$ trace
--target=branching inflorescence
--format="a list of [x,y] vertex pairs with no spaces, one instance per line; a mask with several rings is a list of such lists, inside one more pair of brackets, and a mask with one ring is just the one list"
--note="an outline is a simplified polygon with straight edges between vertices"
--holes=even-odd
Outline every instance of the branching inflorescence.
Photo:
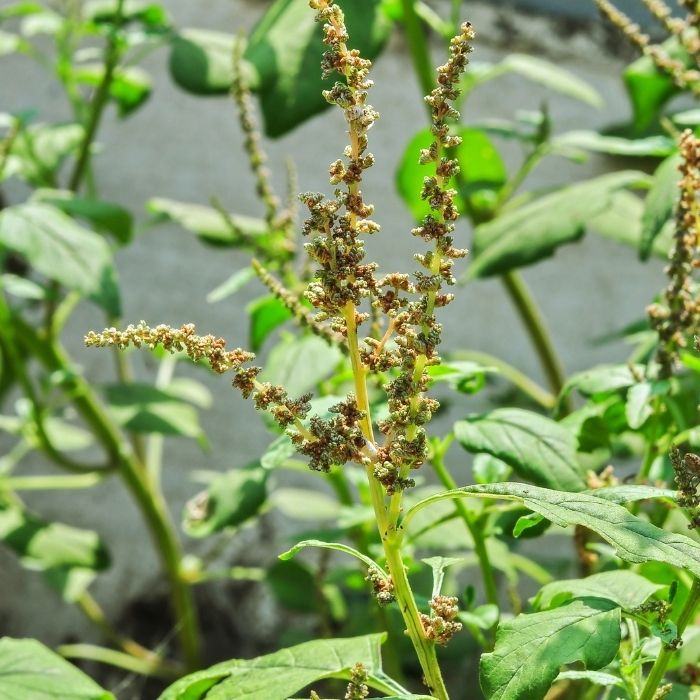
[[674,245],[666,271],[670,281],[663,295],[663,303],[650,305],[647,310],[652,326],[659,336],[659,347],[657,353],[660,378],[667,378],[671,376],[678,361],[679,351],[686,346],[688,337],[698,332],[700,325],[700,302],[694,288],[693,273],[700,263],[698,256],[698,248],[700,244],[700,211],[696,195],[700,188],[700,140],[688,130],[682,134],[680,141],[681,162],[680,166],[681,178],[679,183],[680,195],[677,207]]

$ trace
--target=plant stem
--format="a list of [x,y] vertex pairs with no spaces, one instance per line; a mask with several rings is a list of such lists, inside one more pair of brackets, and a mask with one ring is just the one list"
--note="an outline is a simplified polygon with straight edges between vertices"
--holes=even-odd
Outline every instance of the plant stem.
[[428,45],[421,26],[421,21],[416,12],[415,5],[415,0],[401,0],[403,15],[403,22],[416,75],[418,79],[422,94],[429,95],[435,86],[432,64],[429,53]]
[[50,475],[15,477],[10,477],[4,483],[14,491],[29,490],[68,490],[88,488],[92,488],[103,480],[108,473],[103,470],[92,472],[86,472],[82,474],[62,475]]
[[[508,294],[519,313],[534,346],[548,382],[553,393],[558,396],[565,383],[565,374],[544,319],[531,293],[519,273],[515,271],[507,271],[501,278]],[[566,397],[563,402],[563,413],[570,413],[573,408],[570,397]]]
[[[498,605],[499,599],[494,573],[486,547],[485,540],[482,530],[474,515],[462,500],[455,500],[455,509],[464,522],[472,537],[474,544],[474,550],[479,562],[487,599],[490,604]],[[444,454],[449,447],[451,440],[440,450],[435,449],[431,461],[434,471],[445,488],[451,490],[459,488],[444,464]]]
[[[648,676],[639,700],[653,700],[656,694],[657,689],[663,680],[667,667],[675,650],[662,646],[661,650]],[[679,637],[682,635],[686,627],[693,617],[696,608],[700,600],[700,579],[694,578],[692,586],[687,599],[677,621],[677,632]]]

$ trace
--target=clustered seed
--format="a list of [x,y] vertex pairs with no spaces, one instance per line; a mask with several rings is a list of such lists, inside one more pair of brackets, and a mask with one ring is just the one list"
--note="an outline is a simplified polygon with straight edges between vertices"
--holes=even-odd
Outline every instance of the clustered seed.
[[394,589],[394,585],[392,579],[383,574],[377,567],[373,566],[368,569],[366,580],[371,584],[373,593],[378,603],[382,607],[389,604],[395,600]]
[[369,689],[367,683],[369,677],[367,669],[363,664],[358,662],[351,668],[351,677],[343,700],[363,700],[369,696]]
[[691,131],[685,130],[680,139],[681,164],[679,168],[682,176],[679,183],[680,195],[676,213],[676,229],[673,249],[670,255],[670,262],[665,271],[669,279],[669,283],[663,294],[663,302],[650,305],[647,309],[651,324],[659,337],[657,356],[660,378],[667,378],[672,375],[678,362],[679,351],[687,345],[687,337],[700,329],[700,304],[692,274],[700,265],[699,251],[700,239],[700,211],[696,194],[700,189],[700,141]]
[[675,473],[675,480],[678,487],[677,504],[688,512],[690,519],[688,529],[700,528],[700,494],[698,490],[700,483],[700,456],[690,452],[683,455],[679,450],[675,449],[670,452],[670,457]]
[[440,645],[446,645],[454,635],[462,629],[462,624],[454,620],[458,614],[457,597],[438,595],[433,597],[429,603],[431,611],[430,615],[421,614],[420,616],[426,638]]

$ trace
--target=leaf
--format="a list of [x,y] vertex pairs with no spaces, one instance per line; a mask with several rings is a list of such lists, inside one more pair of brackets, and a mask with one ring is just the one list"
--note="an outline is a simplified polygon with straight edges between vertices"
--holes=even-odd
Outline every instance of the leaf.
[[589,397],[617,391],[631,386],[637,383],[637,377],[644,376],[645,366],[640,364],[628,365],[603,364],[575,374],[568,379],[559,396],[557,405],[561,404],[562,400],[575,389],[584,396]]
[[[183,30],[172,40],[169,61],[169,69],[172,78],[180,88],[197,95],[226,95],[230,91],[232,80],[232,59],[236,37],[230,34],[209,30],[188,28]],[[244,75],[248,84],[254,81],[250,68],[244,66]]]
[[177,223],[185,229],[194,233],[206,243],[213,245],[228,247],[245,247],[247,237],[260,237],[269,232],[265,220],[232,214],[228,215],[233,226],[233,230],[222,214],[214,208],[196,204],[190,204],[164,198],[153,198],[148,201],[147,206],[148,211],[156,216],[158,221],[172,221]]
[[[633,110],[633,118],[632,127],[635,133],[641,133],[650,128],[656,122],[661,111],[670,98],[681,91],[674,83],[673,78],[664,72],[658,69],[651,58],[647,56],[642,56],[627,67],[623,73],[623,79],[631,101]],[[661,44],[662,51],[671,58],[682,61],[687,67],[691,67],[688,56],[674,36]]]
[[278,560],[269,567],[266,574],[266,581],[277,602],[285,608],[302,613],[317,613],[319,600],[317,596],[318,586],[313,571],[306,563],[294,560]]
[[[462,127],[457,131],[463,142],[455,149],[455,155],[460,167],[459,177],[450,179],[449,186],[457,190],[457,207],[462,214],[466,214],[478,222],[490,218],[497,203],[498,195],[507,178],[507,171],[499,153],[483,130],[474,128]],[[417,133],[408,144],[396,172],[396,185],[399,193],[418,222],[431,212],[430,205],[420,196],[425,178],[431,174],[431,169],[419,163],[420,151],[430,146],[434,138],[427,128]]]
[[533,56],[517,53],[511,53],[501,62],[507,69],[533,81],[541,84],[552,90],[573,98],[597,108],[601,108],[604,104],[600,95],[593,87],[570,72],[553,63]]
[[625,406],[625,414],[629,427],[633,430],[638,430],[653,413],[653,411],[650,400],[654,392],[652,383],[646,382],[642,382],[634,385],[629,389]]
[[587,669],[598,670],[614,660],[620,643],[620,610],[608,602],[598,599],[575,600],[567,605],[550,611],[521,615],[499,625],[493,652],[482,655],[480,665],[480,683],[487,700],[542,700],[563,665],[581,661]]
[[468,394],[474,394],[482,389],[486,381],[486,374],[500,371],[495,367],[491,367],[470,361],[450,361],[428,367],[427,371],[432,383],[446,382],[456,391]]
[[608,600],[626,611],[630,611],[646,602],[652,596],[665,586],[651,582],[642,576],[629,570],[619,570],[617,571],[608,571],[591,575],[585,578],[555,581],[543,586],[532,601],[533,607],[539,610],[544,610],[559,606],[572,599],[589,598],[600,598]]
[[[259,90],[265,133],[271,137],[279,137],[328,107],[321,90],[332,88],[336,79],[335,75],[323,81],[321,77],[321,59],[325,50],[322,26],[314,21],[314,14],[305,3],[294,0],[276,0],[267,10],[250,35],[243,57],[254,66],[259,76]],[[345,21],[351,40],[350,48],[358,49],[363,58],[372,60],[379,55],[390,33],[391,25],[380,9],[381,3],[377,0],[343,0],[339,3],[345,15]]]
[[278,555],[279,559],[286,560],[293,558],[298,552],[307,547],[313,547],[324,548],[339,551],[343,553],[348,554],[360,560],[369,568],[376,568],[386,579],[388,575],[374,560],[355,549],[345,544],[332,542],[326,542],[314,539],[299,542],[285,552]]
[[622,506],[593,494],[569,493],[522,484],[506,483],[473,486],[456,489],[431,496],[412,506],[406,513],[403,523],[404,529],[417,512],[431,504],[449,499],[462,497],[495,498],[518,502],[561,527],[569,525],[582,525],[596,533],[615,548],[618,556],[626,561],[637,563],[648,561],[658,561],[685,568],[696,576],[700,576],[700,544],[684,535],[665,531],[635,516]]
[[105,241],[97,234],[80,226],[69,217],[51,205],[38,203],[29,203],[6,208],[0,212],[0,245],[22,255],[38,271],[68,288],[79,292],[99,305],[112,317],[120,316],[119,293],[110,250]]
[[583,235],[587,222],[610,206],[612,193],[616,190],[642,181],[647,177],[639,171],[619,171],[566,187],[516,208],[507,211],[491,222],[476,227],[474,242],[474,259],[467,272],[467,278],[480,278],[500,274],[538,261],[552,255],[559,246],[576,241]]
[[596,685],[605,686],[617,686],[624,687],[624,682],[619,678],[611,674],[598,671],[563,671],[556,677],[556,682],[568,680],[584,680]]
[[4,636],[0,641],[0,696],[5,700],[70,700],[116,700],[111,693],[101,688],[87,675],[36,640],[30,639],[14,639]]
[[203,436],[196,409],[190,404],[174,394],[146,383],[109,384],[103,387],[107,402],[116,422],[126,430],[141,433],[153,433],[183,436],[201,440]]
[[[130,115],[146,102],[152,91],[152,83],[149,74],[144,70],[136,66],[128,66],[115,70],[109,89],[109,96],[117,104],[119,116],[123,118]],[[103,64],[82,64],[74,70],[74,77],[78,82],[95,87],[99,86],[103,81],[105,68]]]
[[457,557],[447,557],[437,556],[423,559],[421,560],[432,568],[433,576],[433,587],[431,597],[439,596],[441,592],[445,574],[445,569],[456,564],[463,563],[466,559]]
[[282,340],[270,353],[264,372],[260,376],[260,380],[283,385],[291,397],[297,397],[313,389],[321,382],[331,375],[342,359],[342,354],[338,348],[330,345],[323,339],[314,335],[308,335],[301,337],[289,337]]
[[110,563],[110,557],[104,544],[96,532],[77,528],[59,523],[47,523],[16,505],[0,501],[0,540],[20,557],[22,564],[30,569],[42,572],[50,585],[59,592],[66,601],[75,601],[88,587],[98,572],[106,569]]
[[255,272],[252,267],[246,267],[235,272],[226,280],[214,289],[207,295],[206,299],[208,303],[215,303],[223,300],[234,294],[244,287],[247,283],[256,277]]
[[0,57],[12,54],[21,50],[24,43],[21,37],[3,30],[0,30]]
[[292,317],[291,311],[276,297],[272,295],[268,295],[252,302],[247,306],[246,311],[250,319],[249,342],[252,351],[258,353],[265,340],[273,331]]
[[616,486],[604,487],[587,491],[592,495],[622,505],[628,503],[644,500],[663,499],[668,499],[675,501],[677,492],[670,489],[664,489],[638,484],[624,484]]
[[101,229],[108,232],[121,244],[128,244],[133,238],[133,218],[130,212],[123,207],[112,202],[77,197],[65,191],[44,190],[34,194],[34,199],[54,206],[70,216],[76,218],[81,218],[91,222]]
[[612,155],[654,157],[665,157],[675,150],[675,141],[668,136],[651,136],[644,138],[630,139],[621,137],[604,135],[594,131],[578,130],[561,134],[552,140],[552,145],[556,148],[577,148]]
[[[287,700],[292,694],[321,679],[333,676],[348,679],[350,670],[356,663],[362,663],[368,671],[371,685],[377,688],[379,680],[384,688],[390,687],[390,682],[382,672],[380,645],[386,639],[386,634],[373,634],[354,638],[317,640],[301,644],[249,660],[234,659],[181,678],[163,692],[158,700],[248,700],[252,698],[263,698],[267,700]],[[394,689],[398,684],[391,682]]]
[[339,506],[337,500],[326,493],[315,490],[296,488],[283,487],[274,489],[270,497],[270,504],[285,516],[294,520],[305,521],[331,521],[335,522],[338,517]]
[[193,537],[203,537],[239,526],[258,515],[267,500],[267,481],[269,472],[256,465],[245,468],[230,470],[217,476],[208,484],[207,488],[188,502],[183,517],[183,528],[187,534]]
[[667,158],[658,167],[654,173],[651,187],[645,200],[642,218],[642,228],[639,249],[640,259],[647,260],[652,250],[653,243],[673,214],[679,198],[679,187],[680,175],[678,168],[681,161],[680,155],[676,153]]
[[552,420],[530,411],[514,408],[501,408],[482,415],[475,415],[457,422],[454,427],[455,437],[469,452],[485,452],[501,460],[513,468],[517,474],[537,484],[572,491],[580,491],[586,487],[584,471],[579,464],[576,452],[577,445],[575,437],[569,430]]
[[505,481],[512,472],[511,467],[501,460],[496,458],[489,454],[481,453],[475,455],[472,465],[472,473],[476,483],[483,484],[499,482]]

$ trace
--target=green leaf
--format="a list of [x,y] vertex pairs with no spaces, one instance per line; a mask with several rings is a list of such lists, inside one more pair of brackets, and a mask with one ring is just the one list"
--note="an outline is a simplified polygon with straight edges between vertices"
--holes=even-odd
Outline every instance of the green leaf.
[[[124,117],[128,116],[142,106],[151,94],[152,88],[151,78],[147,72],[137,66],[129,66],[115,70],[112,82],[110,83],[109,96],[117,104],[119,116]],[[78,82],[95,87],[99,86],[103,82],[105,68],[103,64],[81,64],[74,72],[74,77]]]
[[630,387],[637,383],[637,378],[644,375],[645,368],[643,364],[625,365],[603,364],[572,375],[567,381],[558,399],[558,405],[575,389],[584,396],[590,397],[602,394],[606,394]]
[[465,559],[460,557],[450,557],[434,556],[436,557],[425,558],[421,560],[431,567],[433,575],[433,587],[431,597],[439,596],[441,592],[445,574],[445,569],[456,564],[465,562]]
[[369,568],[375,568],[388,579],[388,574],[372,559],[352,547],[341,543],[330,542],[326,542],[319,540],[311,539],[299,542],[285,552],[278,555],[279,559],[284,560],[288,560],[294,557],[298,552],[307,547],[326,548],[348,554],[360,560]]
[[556,681],[574,680],[584,680],[596,685],[605,686],[617,686],[624,687],[624,682],[619,678],[611,674],[598,671],[564,671],[557,676]]
[[584,471],[579,464],[576,439],[572,432],[554,421],[534,412],[515,408],[501,408],[482,415],[476,415],[457,422],[454,427],[455,437],[465,449],[474,453],[485,452],[501,460],[514,469],[517,474],[537,484],[572,491],[580,491],[586,487]]
[[318,588],[314,574],[310,567],[303,562],[294,560],[280,560],[273,563],[267,570],[266,581],[276,599],[283,607],[297,612],[308,613],[318,613],[318,600],[315,594]]
[[582,579],[572,579],[552,582],[542,587],[532,601],[533,607],[539,610],[544,610],[557,607],[570,600],[590,597],[606,599],[617,605],[626,611],[630,611],[646,602],[651,596],[663,589],[663,585],[653,583],[642,576],[629,570],[619,570],[617,571],[608,571],[592,575]]
[[323,678],[332,677],[349,678],[350,669],[357,663],[362,663],[369,672],[371,686],[401,693],[400,686],[387,678],[382,671],[380,646],[386,638],[386,634],[373,634],[354,638],[315,640],[284,649],[250,660],[234,659],[181,678],[163,692],[158,700],[248,700],[253,697],[268,700],[286,700],[294,693]]
[[8,19],[39,13],[43,11],[43,7],[40,3],[32,2],[21,2],[13,2],[1,9],[0,10],[0,21],[4,21]]
[[34,639],[15,639],[4,637],[0,639],[0,697],[6,700],[116,700],[111,693],[101,688],[90,678],[77,668]]
[[252,267],[246,267],[235,272],[226,280],[214,289],[207,295],[206,299],[208,303],[215,303],[227,298],[240,290],[250,281],[256,277],[255,272]]
[[[627,67],[623,73],[623,79],[631,101],[633,110],[633,117],[632,128],[637,133],[641,133],[653,126],[657,120],[661,111],[670,98],[681,91],[674,83],[673,78],[664,72],[658,69],[651,58],[647,56],[642,56]],[[671,58],[678,60],[690,67],[688,55],[674,36],[661,45],[662,51]]]
[[234,528],[255,517],[265,504],[267,496],[267,480],[269,472],[256,465],[247,468],[231,470],[217,476],[208,484],[207,488],[188,503],[185,509],[183,520],[183,528],[188,535],[195,537],[205,537],[229,528]]
[[6,208],[0,212],[0,245],[22,255],[38,271],[68,288],[79,292],[99,305],[112,317],[120,316],[119,293],[109,245],[97,234],[82,227],[58,209],[48,204],[30,203]]
[[[338,348],[330,345],[320,337],[313,335],[308,335],[301,337],[285,337],[270,353],[264,372],[260,376],[260,380],[283,385],[291,396],[297,397],[313,389],[322,381],[331,375],[342,358],[342,354]],[[254,329],[250,336],[257,336]],[[256,346],[254,343],[251,348],[255,351]],[[281,320],[286,320],[287,315]]]
[[405,515],[403,523],[405,528],[415,514],[427,506],[445,500],[462,497],[493,498],[518,502],[561,527],[572,525],[581,525],[593,531],[614,547],[619,557],[626,561],[637,563],[648,561],[658,561],[685,568],[696,576],[700,576],[700,544],[684,535],[668,532],[635,516],[622,506],[593,494],[569,493],[518,483],[502,483],[498,484],[471,486],[444,492],[424,499],[410,508]]
[[538,261],[552,255],[559,246],[576,241],[583,235],[587,222],[610,206],[612,193],[617,190],[644,181],[646,175],[637,171],[621,171],[600,176],[582,183],[569,186],[513,209],[507,211],[493,221],[477,227],[474,239],[474,259],[467,272],[467,278],[480,278],[500,274]]
[[266,339],[273,331],[292,317],[292,313],[287,308],[278,298],[272,295],[268,295],[251,302],[245,310],[250,319],[249,341],[252,352],[258,352]]
[[541,700],[558,674],[561,666],[581,661],[587,669],[598,670],[614,660],[620,643],[620,610],[607,601],[593,598],[575,601],[554,610],[519,616],[499,625],[493,652],[482,655],[480,665],[480,683],[487,700]]
[[74,601],[85,591],[98,573],[109,566],[110,558],[105,546],[97,533],[58,523],[47,523],[16,505],[0,501],[0,540],[20,557],[23,565],[30,569],[42,572],[50,585],[60,593],[65,600]]
[[[457,131],[463,142],[456,148],[455,156],[460,166],[460,176],[450,180],[449,186],[457,190],[457,204],[459,211],[478,222],[491,217],[497,202],[499,193],[507,178],[507,171],[499,153],[483,130],[474,128],[462,127]],[[431,169],[419,163],[420,151],[430,146],[434,138],[428,129],[424,129],[415,135],[406,148],[396,172],[396,185],[399,193],[406,203],[417,222],[431,212],[429,204],[421,198],[424,178],[431,174]]]
[[593,87],[570,72],[551,62],[525,54],[511,53],[501,62],[507,69],[527,78],[532,81],[539,83],[554,91],[568,96],[600,109],[604,104],[600,95]]
[[675,501],[677,492],[670,489],[665,489],[638,484],[623,484],[616,486],[604,487],[586,491],[592,495],[621,505],[643,500],[668,499]]
[[24,43],[21,37],[11,33],[1,30],[0,31],[0,57],[18,52],[22,49]]
[[[322,55],[327,49],[322,40],[322,26],[314,21],[314,14],[305,2],[294,0],[276,0],[268,9],[251,33],[244,57],[256,68],[260,81],[258,86],[266,136],[279,137],[329,106],[322,95],[322,90],[331,88],[336,80],[335,75],[322,81],[320,64]],[[341,0],[340,5],[345,15],[345,21],[351,40],[350,48],[359,50],[363,58],[373,60],[381,51],[390,33],[391,25],[382,12],[379,0]]]
[[673,154],[660,164],[654,173],[652,184],[645,200],[642,218],[642,227],[639,250],[640,258],[646,261],[652,251],[653,243],[664,227],[672,217],[679,198],[679,188],[680,174],[678,170],[681,159],[679,154]]
[[141,433],[157,433],[167,435],[177,435],[202,440],[203,436],[196,409],[177,395],[145,383],[110,384],[103,387],[108,405],[115,420],[126,430]]
[[247,237],[261,237],[269,232],[265,220],[231,214],[229,218],[233,228],[221,213],[214,208],[196,204],[190,204],[164,198],[153,198],[147,202],[147,210],[156,216],[157,221],[172,221],[177,223],[185,229],[194,233],[206,243],[213,245],[228,247],[245,247]]
[[297,488],[283,487],[274,489],[270,497],[270,505],[275,508],[285,516],[294,520],[305,521],[329,521],[335,523],[339,514],[338,500],[326,493],[316,490]]
[[37,124],[23,129],[13,142],[3,174],[4,179],[16,175],[32,186],[51,186],[57,172],[67,156],[75,153],[85,137],[82,125],[69,124]]
[[638,430],[653,413],[653,411],[650,401],[653,394],[653,385],[648,382],[642,382],[634,385],[629,389],[625,406],[625,414],[629,427],[633,430]]
[[666,136],[651,136],[644,138],[630,139],[621,137],[604,135],[594,131],[578,130],[562,134],[553,139],[552,143],[555,148],[580,148],[586,150],[613,155],[651,157],[666,157],[676,149],[674,140]]
[[[197,95],[227,95],[232,82],[232,61],[234,46],[237,39],[233,35],[210,30],[188,28],[181,31],[172,41],[169,62],[170,75],[180,88]],[[244,64],[244,76],[248,84],[255,83],[256,79],[250,68]]]
[[34,199],[54,206],[70,216],[76,218],[81,218],[91,222],[98,228],[111,234],[115,240],[124,245],[130,242],[133,238],[133,218],[130,212],[123,207],[112,202],[77,197],[65,191],[41,190],[34,194]]
[[472,465],[472,473],[475,481],[479,484],[485,484],[505,481],[512,472],[511,467],[501,460],[496,458],[489,454],[480,453],[475,455]]
[[432,383],[446,382],[456,391],[461,393],[472,394],[476,393],[484,387],[486,380],[486,374],[498,372],[497,367],[491,367],[470,361],[451,361],[428,367],[427,371]]

